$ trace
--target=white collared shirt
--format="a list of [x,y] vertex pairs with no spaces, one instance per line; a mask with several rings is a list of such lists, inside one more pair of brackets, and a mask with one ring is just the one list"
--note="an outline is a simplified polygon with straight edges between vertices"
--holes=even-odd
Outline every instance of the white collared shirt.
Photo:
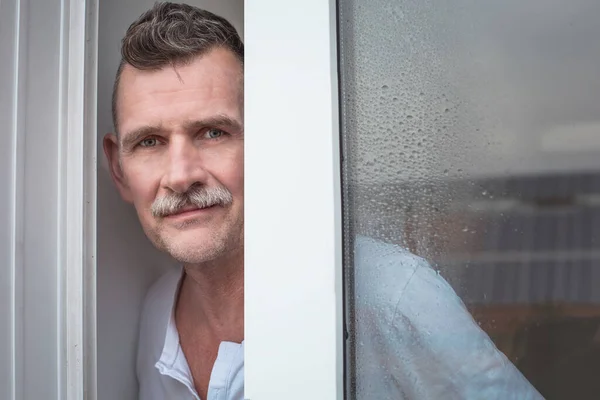
[[141,318],[137,358],[137,373],[139,384],[139,400],[243,400],[244,386],[244,343],[222,342],[219,347],[217,358],[213,366],[209,383],[207,399],[201,399],[195,389],[191,372],[179,342],[179,337],[174,318],[175,301],[183,273],[181,267],[167,273],[153,285],[146,297]]
[[398,246],[359,235],[355,241],[354,258],[356,338],[356,385],[355,400],[398,400],[421,399],[466,400],[544,400],[538,392],[496,346],[489,337],[477,324],[451,286],[423,259]]
[[[386,399],[434,399],[539,400],[543,398],[494,344],[473,319],[450,285],[422,259],[397,246],[360,236],[355,241],[354,259],[355,267],[356,359],[356,391],[354,395],[357,400]],[[180,268],[166,274],[151,289],[145,301],[140,328],[137,365],[141,400],[191,399],[200,400],[195,391],[191,374],[179,343],[179,338],[173,316],[174,305],[182,272]],[[244,389],[244,342],[240,344],[222,343],[209,381],[208,400],[242,400]]]

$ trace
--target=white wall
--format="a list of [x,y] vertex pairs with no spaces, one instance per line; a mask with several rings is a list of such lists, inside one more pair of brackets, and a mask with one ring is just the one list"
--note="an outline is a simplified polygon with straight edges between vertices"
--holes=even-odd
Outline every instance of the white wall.
[[[157,252],[150,244],[141,229],[134,210],[123,203],[114,188],[107,171],[101,141],[104,134],[112,131],[112,125],[110,104],[113,81],[120,58],[120,41],[128,26],[143,12],[154,4],[154,0],[100,0],[98,43],[98,153],[100,167],[98,174],[98,274],[97,279],[98,337],[98,400],[129,400],[137,397],[137,385],[134,368],[138,320],[142,300],[147,288],[172,262],[169,258]],[[187,3],[199,6],[226,18],[232,23],[243,37],[243,0],[194,0]]]

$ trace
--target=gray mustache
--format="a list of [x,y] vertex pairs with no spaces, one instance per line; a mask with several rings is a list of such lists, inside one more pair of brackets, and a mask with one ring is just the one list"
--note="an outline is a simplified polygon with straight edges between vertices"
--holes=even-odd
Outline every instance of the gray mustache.
[[157,218],[164,217],[177,213],[183,208],[190,205],[200,208],[206,208],[211,206],[220,205],[225,206],[232,203],[233,199],[231,192],[227,189],[220,186],[214,187],[210,187],[198,185],[194,185],[189,190],[184,193],[177,193],[173,192],[160,198],[156,199],[151,208],[152,215]]

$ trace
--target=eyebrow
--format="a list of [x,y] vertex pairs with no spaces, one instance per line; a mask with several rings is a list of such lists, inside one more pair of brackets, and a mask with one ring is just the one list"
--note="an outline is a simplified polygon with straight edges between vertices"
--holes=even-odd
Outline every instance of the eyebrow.
[[229,128],[237,132],[239,132],[243,130],[242,124],[234,119],[226,115],[216,115],[218,116],[210,117],[205,119],[187,122],[183,124],[185,130],[189,131],[193,130],[197,130],[210,127],[218,127]]
[[[236,132],[241,132],[243,128],[242,124],[236,120],[224,114],[210,117],[204,119],[188,121],[183,124],[183,128],[188,131],[198,130],[211,127],[215,127],[228,128]],[[155,126],[144,126],[133,130],[123,135],[121,141],[121,148],[126,151],[129,150],[143,138],[147,136],[155,135],[165,131],[165,130],[160,124]]]
[[158,126],[143,126],[121,136],[121,143],[120,147],[125,151],[129,150],[139,141],[144,137],[156,134],[163,131],[162,127]]

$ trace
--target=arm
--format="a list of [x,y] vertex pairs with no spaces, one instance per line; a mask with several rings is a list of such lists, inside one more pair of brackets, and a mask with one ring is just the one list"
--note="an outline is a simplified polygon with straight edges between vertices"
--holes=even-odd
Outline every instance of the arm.
[[391,252],[387,246],[384,251],[358,251],[356,259],[356,269],[362,268],[361,276],[357,277],[356,309],[357,398],[432,399],[479,399],[518,400],[542,399],[542,397],[498,349],[487,335],[476,323],[450,285],[423,260],[398,248]]

